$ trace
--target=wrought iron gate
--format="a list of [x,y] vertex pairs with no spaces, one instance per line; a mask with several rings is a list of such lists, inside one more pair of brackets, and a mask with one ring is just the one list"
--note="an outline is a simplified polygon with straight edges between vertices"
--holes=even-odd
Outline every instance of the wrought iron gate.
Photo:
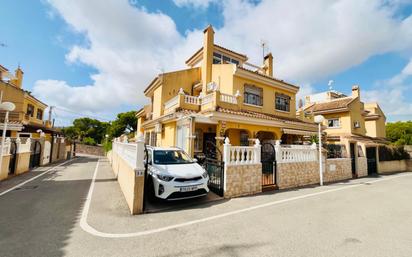
[[224,164],[222,154],[220,150],[216,146],[213,142],[207,141],[204,148],[205,160],[204,158],[203,166],[208,173],[209,177],[208,187],[212,191],[222,197],[224,193]]
[[36,167],[40,166],[41,150],[41,145],[39,141],[37,140],[33,140],[31,144],[31,149],[30,162],[30,166],[29,164],[30,169]]
[[270,143],[263,143],[261,147],[261,152],[262,174],[262,186],[268,186],[275,185],[277,184],[276,177],[276,156],[275,147]]
[[15,172],[16,167],[17,147],[16,143],[13,139],[10,143],[10,157],[9,170],[9,174],[14,174]]

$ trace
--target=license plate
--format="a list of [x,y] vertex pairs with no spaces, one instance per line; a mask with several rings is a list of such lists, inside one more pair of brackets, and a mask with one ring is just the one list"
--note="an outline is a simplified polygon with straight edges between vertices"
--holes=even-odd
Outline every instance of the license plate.
[[198,189],[197,186],[190,186],[186,187],[182,187],[180,188],[180,192],[185,192],[194,191]]

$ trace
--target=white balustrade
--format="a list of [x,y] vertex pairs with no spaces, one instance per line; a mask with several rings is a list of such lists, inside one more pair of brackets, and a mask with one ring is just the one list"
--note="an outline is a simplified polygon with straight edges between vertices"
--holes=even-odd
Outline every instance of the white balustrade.
[[135,143],[126,143],[115,140],[113,143],[113,148],[112,146],[113,152],[114,152],[121,158],[129,164],[131,168],[136,168],[137,148],[137,144]]
[[189,104],[200,105],[200,98],[195,96],[185,95],[184,99],[185,103]]
[[237,104],[237,100],[236,96],[228,94],[221,93],[220,96],[220,101],[232,104]]
[[179,95],[178,95],[174,97],[168,101],[164,104],[165,109],[169,109],[177,105],[178,103]]
[[205,96],[204,96],[201,101],[201,104],[204,105],[212,102],[213,100],[213,94],[209,94]]
[[231,147],[229,138],[225,138],[224,151],[224,160],[225,164],[230,165],[241,165],[254,164],[258,164],[261,162],[260,157],[261,146],[259,140],[256,140],[255,145],[253,146],[232,146]]
[[316,144],[313,144],[309,146],[297,145],[281,145],[277,142],[276,147],[275,145],[276,157],[276,161],[279,163],[305,162],[308,162],[317,161],[317,153]]

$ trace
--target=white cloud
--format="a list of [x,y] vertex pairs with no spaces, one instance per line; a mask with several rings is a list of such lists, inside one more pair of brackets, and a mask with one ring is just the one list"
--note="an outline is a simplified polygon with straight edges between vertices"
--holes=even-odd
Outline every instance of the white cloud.
[[388,116],[393,118],[389,120],[393,120],[397,116],[407,116],[412,117],[412,103],[411,99],[412,91],[412,81],[408,81],[412,76],[412,57],[408,64],[403,68],[401,72],[390,79],[377,82],[376,89],[366,90],[363,97],[366,102],[378,102],[379,104],[386,114]]
[[179,7],[190,7],[199,8],[203,9],[208,7],[211,3],[218,1],[216,0],[173,0],[174,3]]
[[[216,42],[230,48],[247,54],[252,62],[260,64],[262,60],[259,42],[264,39],[275,57],[274,76],[303,85],[306,92],[314,92],[311,83],[331,76],[363,62],[373,55],[399,51],[412,50],[412,16],[404,20],[394,17],[394,12],[402,1],[391,1],[323,0],[269,1],[265,0],[257,4],[239,0],[225,0],[222,4],[224,20],[223,26],[215,31]],[[88,45],[74,45],[65,58],[72,64],[83,63],[95,68],[97,72],[92,77],[93,83],[89,85],[68,85],[65,81],[51,80],[43,80],[36,83],[33,92],[44,100],[70,109],[89,111],[108,111],[121,105],[133,105],[137,108],[147,101],[143,95],[143,90],[158,72],[184,68],[184,60],[202,45],[202,30],[188,31],[184,36],[178,33],[175,22],[168,16],[159,12],[151,13],[145,9],[133,7],[125,1],[107,0],[103,6],[99,0],[86,1],[76,0],[69,2],[62,0],[48,0],[50,4],[75,32],[84,35],[89,43]],[[176,5],[192,5],[196,7],[208,6],[211,1],[175,0]],[[373,99],[373,91],[368,93]]]

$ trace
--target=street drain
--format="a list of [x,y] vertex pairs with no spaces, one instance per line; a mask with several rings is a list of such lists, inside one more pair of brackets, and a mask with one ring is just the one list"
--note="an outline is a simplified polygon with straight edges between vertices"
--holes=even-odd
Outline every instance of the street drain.
[[32,190],[38,188],[38,185],[34,185],[36,186],[25,186],[16,188],[15,191],[21,191]]

